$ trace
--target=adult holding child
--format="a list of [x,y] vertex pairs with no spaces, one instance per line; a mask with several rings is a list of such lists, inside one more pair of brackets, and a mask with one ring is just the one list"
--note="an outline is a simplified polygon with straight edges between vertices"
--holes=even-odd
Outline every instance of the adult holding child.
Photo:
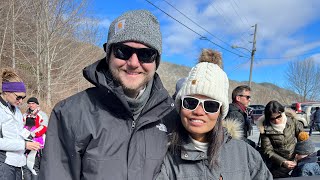
[[217,179],[238,180],[256,179],[254,180],[272,179],[272,175],[267,168],[258,152],[248,144],[240,139],[242,136],[240,126],[237,120],[225,119],[229,109],[228,96],[229,81],[226,74],[222,69],[222,61],[220,53],[212,50],[204,49],[200,57],[200,62],[194,67],[193,67],[178,93],[176,97],[176,107],[180,113],[181,119],[177,123],[176,128],[173,133],[168,152],[165,158],[159,175],[156,180],[190,179],[197,180]]
[[26,158],[24,154],[25,150],[38,150],[40,147],[39,143],[35,142],[29,142],[24,140],[25,136],[23,132],[23,117],[21,112],[18,107],[26,96],[26,89],[25,85],[22,80],[13,70],[9,69],[3,69],[1,74],[2,86],[2,91],[0,97],[0,180],[11,180],[22,179],[22,174],[21,167],[26,164]]

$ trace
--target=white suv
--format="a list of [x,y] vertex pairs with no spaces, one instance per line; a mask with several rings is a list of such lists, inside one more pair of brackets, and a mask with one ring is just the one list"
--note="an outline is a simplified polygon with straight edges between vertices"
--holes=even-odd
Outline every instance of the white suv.
[[320,104],[309,104],[311,105],[306,105],[302,107],[302,112],[297,114],[301,116],[300,117],[304,119],[307,122],[303,122],[304,124],[304,126],[309,126],[310,124],[311,118],[310,120],[311,115],[315,110],[316,107],[320,107]]

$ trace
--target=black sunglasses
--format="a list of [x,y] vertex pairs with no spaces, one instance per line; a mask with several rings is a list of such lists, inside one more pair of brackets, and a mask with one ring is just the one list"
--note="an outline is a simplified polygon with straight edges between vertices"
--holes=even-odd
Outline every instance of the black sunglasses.
[[112,45],[112,49],[113,53],[116,58],[124,60],[128,60],[134,53],[136,54],[138,58],[141,63],[151,63],[155,61],[158,56],[158,51],[152,48],[134,48],[121,43],[116,43]]
[[195,110],[201,102],[203,108],[206,113],[214,113],[218,112],[221,106],[221,102],[215,100],[209,99],[200,99],[190,96],[186,96],[182,97],[182,106],[184,109],[191,110]]
[[16,99],[18,102],[21,98],[22,100],[26,98],[26,96],[19,96],[13,92],[12,92],[16,97]]
[[275,117],[270,117],[270,120],[273,121],[282,117],[282,114],[279,115]]
[[241,97],[246,97],[247,100],[251,99],[251,96],[249,95],[237,95]]

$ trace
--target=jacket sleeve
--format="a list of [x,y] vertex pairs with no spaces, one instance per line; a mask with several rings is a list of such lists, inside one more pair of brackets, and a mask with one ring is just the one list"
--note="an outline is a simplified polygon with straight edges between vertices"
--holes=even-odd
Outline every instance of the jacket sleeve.
[[171,172],[170,163],[168,156],[168,152],[164,159],[162,164],[161,169],[159,173],[156,177],[156,180],[170,180],[175,179],[177,178],[173,177],[173,173]]
[[298,136],[300,132],[304,131],[304,129],[302,123],[297,120],[294,120],[295,124],[295,137],[299,138],[298,137]]
[[40,111],[37,115],[37,116],[39,123],[40,126],[38,128],[31,132],[31,135],[34,137],[39,137],[46,133],[48,124],[48,117],[44,112]]
[[247,147],[249,148],[250,160],[249,165],[250,171],[250,175],[252,180],[272,180],[273,178],[272,174],[271,173],[262,159],[260,154],[254,149],[251,147]]
[[40,176],[39,179],[44,180],[55,180],[59,179],[68,180],[80,180],[81,164],[81,160],[79,152],[76,149],[76,141],[73,127],[73,123],[76,122],[67,111],[61,112],[62,107],[58,107],[56,106],[51,114],[49,122],[47,134],[46,139],[46,143],[44,148],[43,157],[41,160]]
[[282,162],[288,160],[279,155],[275,152],[274,153],[274,149],[268,136],[264,134],[260,134],[261,138],[261,146],[263,150],[263,152],[267,157],[268,158],[274,163],[279,165],[280,167],[282,163]]

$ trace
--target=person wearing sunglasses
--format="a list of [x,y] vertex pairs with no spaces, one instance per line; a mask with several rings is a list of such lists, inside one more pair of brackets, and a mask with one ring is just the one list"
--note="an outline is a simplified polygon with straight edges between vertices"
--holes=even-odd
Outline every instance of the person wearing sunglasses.
[[156,71],[159,66],[162,52],[162,37],[158,20],[152,13],[146,10],[135,10],[126,12],[118,17],[110,24],[107,42],[103,45],[107,56],[84,69],[83,76],[95,86],[68,98],[56,105],[51,115],[46,135],[46,142],[41,163],[39,180],[56,180],[105,179],[122,180],[126,179],[139,180],[151,180],[158,173],[167,150],[168,136],[172,129],[171,124],[178,119],[178,114],[175,108],[173,100],[163,85]]
[[18,107],[26,96],[26,90],[25,85],[21,79],[13,70],[9,69],[2,69],[1,75],[2,83],[2,91],[0,95],[0,179],[3,180],[22,179],[22,174],[21,167],[26,164],[26,158],[24,154],[25,150],[38,150],[40,146],[38,142],[31,142],[25,141],[23,133],[23,127],[22,114]]
[[222,180],[267,180],[272,179],[272,176],[262,159],[259,153],[247,143],[240,139],[242,136],[239,122],[231,119],[225,119],[229,109],[228,96],[229,81],[226,73],[216,64],[222,64],[221,53],[208,49],[204,49],[201,54],[199,63],[191,69],[188,76],[176,96],[176,107],[180,113],[180,121],[177,122],[170,141],[169,150],[162,165],[161,170],[156,179],[161,180],[191,179],[196,180],[207,180],[211,179]]
[[252,146],[255,147],[255,142],[251,141],[248,137],[251,133],[252,127],[250,120],[248,118],[248,114],[247,107],[249,106],[251,99],[251,89],[249,86],[245,85],[240,85],[242,86],[237,86],[232,92],[232,102],[229,106],[229,111],[227,115],[227,118],[231,118],[236,120],[241,123],[241,128],[243,132],[244,135],[242,139]]
[[259,118],[257,126],[260,132],[261,144],[261,150],[268,166],[274,178],[281,178],[290,177],[289,172],[294,169],[297,164],[294,160],[295,156],[294,151],[299,133],[304,131],[303,126],[301,122],[299,122],[299,118],[294,111],[290,109],[286,109],[277,101],[270,101],[266,106],[264,111],[264,115]]

